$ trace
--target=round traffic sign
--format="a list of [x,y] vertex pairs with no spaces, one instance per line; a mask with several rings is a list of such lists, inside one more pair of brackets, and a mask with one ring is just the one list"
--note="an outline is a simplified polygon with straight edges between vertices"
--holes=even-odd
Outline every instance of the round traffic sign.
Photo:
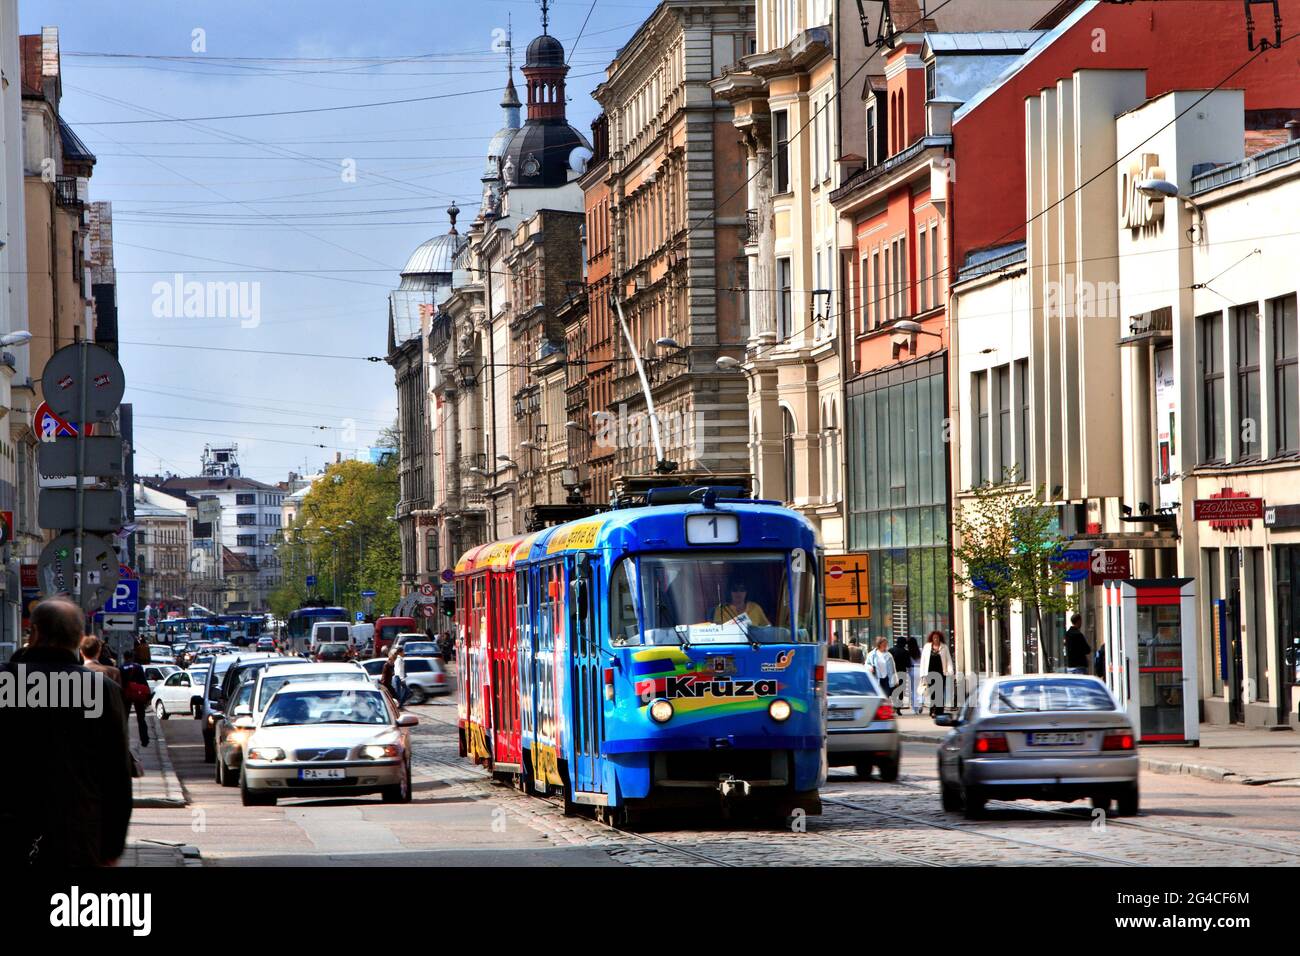
[[828,575],[833,579],[838,579],[843,576],[844,570],[842,566],[836,565],[831,565],[828,570]]
[[431,618],[435,616],[436,610],[436,605],[430,604],[420,605],[420,610],[422,615],[427,618]]
[[427,582],[419,586],[419,590],[421,595],[428,597],[433,596],[435,592],[433,584]]
[[[121,566],[117,553],[108,537],[95,534],[86,534],[83,539],[83,579],[81,599],[82,609],[90,610],[99,608],[107,598],[115,593]],[[38,586],[44,596],[70,595],[74,592],[75,570],[75,533],[65,531],[44,547],[38,563]]]
[[81,419],[79,412],[84,391],[86,413],[84,419],[89,422],[107,420],[122,401],[125,386],[123,370],[117,359],[103,347],[89,343],[73,343],[58,350],[47,360],[42,377],[42,394],[51,411],[64,420]]

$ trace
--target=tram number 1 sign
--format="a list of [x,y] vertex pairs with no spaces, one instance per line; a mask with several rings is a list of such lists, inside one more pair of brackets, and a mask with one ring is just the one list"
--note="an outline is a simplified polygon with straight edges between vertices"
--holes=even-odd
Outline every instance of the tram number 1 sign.
[[825,557],[824,589],[827,619],[842,620],[867,618],[871,616],[869,572],[869,555],[865,553],[830,555]]

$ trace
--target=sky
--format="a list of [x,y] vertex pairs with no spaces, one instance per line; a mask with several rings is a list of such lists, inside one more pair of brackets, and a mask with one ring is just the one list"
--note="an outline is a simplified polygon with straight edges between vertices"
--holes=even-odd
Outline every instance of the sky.
[[[486,145],[502,123],[499,103],[506,76],[505,31],[513,27],[517,87],[523,48],[541,30],[538,0],[386,1],[121,0],[101,5],[77,0],[19,0],[22,33],[59,27],[63,77],[62,115],[97,157],[89,198],[113,203],[120,350],[135,419],[136,473],[197,474],[203,446],[237,443],[243,475],[274,483],[291,471],[313,473],[338,453],[362,457],[397,411],[392,368],[364,360],[387,350],[387,296],[409,254],[423,241],[448,229],[446,206],[454,199],[464,228],[477,214]],[[569,52],[568,119],[585,135],[599,109],[589,95],[615,53],[657,4],[647,0],[551,0],[550,31]]]

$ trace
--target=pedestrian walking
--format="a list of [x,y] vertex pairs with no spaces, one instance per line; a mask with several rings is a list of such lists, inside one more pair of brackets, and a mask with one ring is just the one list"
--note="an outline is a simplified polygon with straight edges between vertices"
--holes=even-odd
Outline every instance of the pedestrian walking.
[[897,698],[893,703],[896,709],[902,709],[902,696],[903,676],[908,673],[910,665],[910,656],[907,646],[907,638],[901,633],[895,636],[894,643],[890,650],[891,655],[894,659],[898,693]]
[[80,643],[80,651],[86,668],[102,674],[120,688],[122,683],[121,671],[116,667],[103,662],[112,655],[104,642],[100,639],[92,636],[85,636]]
[[1075,674],[1087,674],[1092,656],[1092,648],[1082,630],[1082,616],[1076,612],[1070,619],[1071,626],[1065,633],[1066,673]]
[[945,683],[948,677],[952,675],[952,666],[951,657],[942,632],[934,629],[930,634],[921,654],[919,665],[920,678],[925,684],[924,697],[930,701],[929,713],[932,718],[943,713],[947,695]]
[[142,635],[136,638],[131,652],[135,662],[141,665],[147,665],[151,663],[151,652],[149,644]]
[[917,695],[920,670],[921,648],[915,636],[910,635],[906,638],[909,658],[907,670],[909,685],[909,700],[912,713],[920,714],[920,706]]
[[146,709],[152,697],[152,691],[148,684],[147,677],[143,667],[134,658],[133,652],[127,652],[121,672],[122,692],[129,720],[130,712],[134,710],[139,738],[142,746],[148,746],[150,741],[148,726],[146,719]]
[[395,690],[395,698],[399,707],[404,707],[411,694],[405,675],[405,657],[403,648],[399,647],[394,649],[394,665],[392,682]]
[[875,675],[882,691],[887,697],[892,696],[892,692],[896,682],[896,668],[894,658],[888,649],[888,640],[882,636],[876,640],[876,648],[867,657],[866,662],[869,672]]
[[18,706],[0,696],[0,735],[9,751],[0,764],[0,866],[30,866],[58,868],[111,865],[123,852],[132,805],[131,771],[121,696],[103,671],[82,666],[78,654],[83,635],[83,612],[67,599],[44,600],[31,611],[31,642],[0,667],[22,686],[28,686],[36,674],[43,674],[48,687],[63,687],[65,692],[46,699],[44,706]]

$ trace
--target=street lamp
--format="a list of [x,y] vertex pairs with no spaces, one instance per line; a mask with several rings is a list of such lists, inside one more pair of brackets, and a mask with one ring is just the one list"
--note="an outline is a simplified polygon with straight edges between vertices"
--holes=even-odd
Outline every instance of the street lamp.
[[715,361],[715,365],[719,370],[730,371],[739,368],[742,364],[739,360],[731,356],[721,356]]
[[26,330],[19,330],[0,336],[0,348],[5,348],[27,344],[33,337],[31,332]]
[[1167,198],[1172,199],[1181,198],[1191,206],[1196,215],[1193,225],[1186,231],[1189,241],[1199,243],[1199,235],[1203,232],[1204,214],[1200,206],[1194,201],[1188,197],[1180,194],[1179,187],[1174,183],[1165,179],[1150,178],[1138,181],[1135,186],[1136,192],[1149,199],[1162,201]]

